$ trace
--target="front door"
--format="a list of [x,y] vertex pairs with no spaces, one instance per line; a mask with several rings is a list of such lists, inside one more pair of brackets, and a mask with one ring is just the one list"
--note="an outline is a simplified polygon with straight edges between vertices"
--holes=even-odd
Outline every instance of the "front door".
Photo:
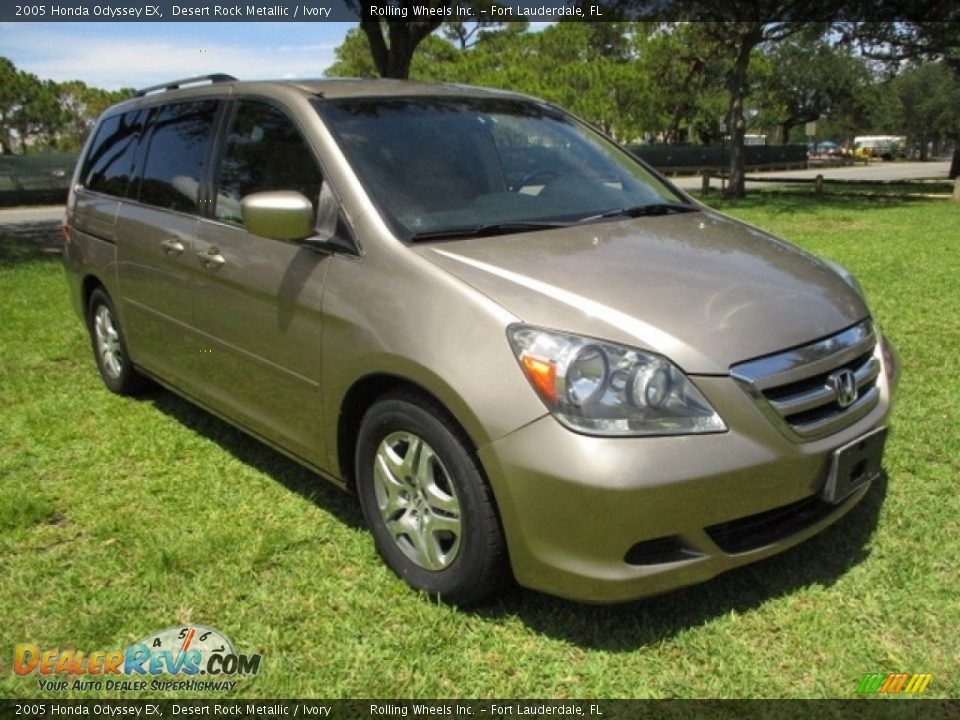
[[205,402],[263,436],[315,464],[322,465],[325,460],[321,429],[320,360],[322,330],[322,294],[329,258],[296,242],[278,241],[246,232],[240,212],[240,200],[250,193],[274,190],[296,190],[317,204],[323,179],[311,148],[287,113],[263,101],[238,99],[229,119],[216,181],[213,217],[200,221],[192,258],[192,291],[194,324],[203,342],[198,391]]

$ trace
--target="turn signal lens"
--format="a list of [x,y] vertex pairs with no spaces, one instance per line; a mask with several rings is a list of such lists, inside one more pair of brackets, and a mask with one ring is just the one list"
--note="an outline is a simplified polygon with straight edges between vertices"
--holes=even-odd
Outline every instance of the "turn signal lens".
[[551,362],[542,360],[528,355],[521,358],[521,362],[529,380],[539,392],[544,397],[552,401],[556,399],[556,365]]

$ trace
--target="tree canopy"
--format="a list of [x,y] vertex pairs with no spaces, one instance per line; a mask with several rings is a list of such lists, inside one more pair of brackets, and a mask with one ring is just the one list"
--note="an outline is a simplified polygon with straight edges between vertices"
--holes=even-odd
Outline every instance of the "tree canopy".
[[[480,24],[448,23],[421,40],[411,57],[408,77],[419,80],[457,82],[508,89],[546,99],[574,111],[622,142],[705,143],[740,143],[747,134],[765,135],[775,142],[805,141],[806,124],[816,120],[817,139],[849,144],[857,134],[905,134],[916,155],[924,158],[956,139],[956,92],[960,84],[952,65],[958,42],[945,28],[914,24],[831,25],[827,22],[674,22],[555,23],[536,33],[526,23]],[[359,27],[349,32],[327,74],[369,77],[380,75],[363,31]],[[731,176],[736,181],[738,168],[731,166]]]
[[0,150],[4,154],[35,152],[49,150],[78,151],[95,120],[108,107],[132,94],[132,89],[110,92],[88,86],[79,80],[57,83],[51,80],[41,80],[34,75],[17,69],[9,59],[0,56]]
[[[858,47],[865,56],[884,62],[891,68],[898,69],[902,66],[912,67],[923,63],[938,62],[952,74],[951,86],[960,85],[960,21],[960,11],[954,5],[945,12],[938,7],[926,15],[932,19],[927,21],[905,22],[853,22],[842,25],[843,38],[846,42]],[[954,103],[952,114],[953,121],[942,131],[955,143],[950,172],[951,179],[960,176],[960,116]],[[935,95],[945,100],[951,98],[951,93],[940,91]],[[937,16],[949,17],[950,22],[934,21]],[[926,13],[917,12],[921,17]]]
[[[711,22],[558,22],[536,32],[526,23],[413,21],[389,23],[368,18],[349,31],[326,75],[359,77],[404,76],[419,80],[465,83],[507,89],[539,97],[565,107],[621,142],[739,144],[747,134],[759,134],[778,142],[805,141],[804,126],[816,120],[817,139],[849,144],[855,135],[888,134],[905,135],[912,155],[923,158],[954,148],[953,177],[960,166],[960,23],[925,22],[863,23],[721,21]],[[18,70],[11,61],[0,57],[0,149],[4,153],[78,149],[98,114],[133,91],[106,92],[77,81],[58,83]],[[735,194],[743,163],[735,157],[730,169]],[[714,13],[750,6],[754,0],[737,0]],[[430,0],[438,8],[446,0]]]

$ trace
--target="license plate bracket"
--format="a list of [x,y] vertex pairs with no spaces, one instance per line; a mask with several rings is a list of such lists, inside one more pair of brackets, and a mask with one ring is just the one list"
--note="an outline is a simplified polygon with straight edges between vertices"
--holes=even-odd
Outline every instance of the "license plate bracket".
[[878,477],[882,470],[882,457],[887,434],[887,427],[882,427],[856,439],[833,452],[827,476],[822,493],[823,500],[832,504],[839,504],[857,490]]

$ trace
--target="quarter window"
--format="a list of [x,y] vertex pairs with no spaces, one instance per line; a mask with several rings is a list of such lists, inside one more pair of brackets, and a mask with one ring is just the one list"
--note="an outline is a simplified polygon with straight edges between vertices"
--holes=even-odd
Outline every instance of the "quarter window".
[[240,101],[232,117],[227,135],[219,175],[215,214],[219,220],[242,225],[240,203],[245,196],[257,192],[281,190],[292,190],[302,193],[316,207],[322,181],[322,177],[312,151],[292,121],[278,109],[265,103],[253,101]]
[[173,104],[162,108],[154,121],[154,127],[142,178],[140,193],[141,201],[155,206],[190,213],[198,213],[201,189],[214,135],[217,105],[216,100]]

